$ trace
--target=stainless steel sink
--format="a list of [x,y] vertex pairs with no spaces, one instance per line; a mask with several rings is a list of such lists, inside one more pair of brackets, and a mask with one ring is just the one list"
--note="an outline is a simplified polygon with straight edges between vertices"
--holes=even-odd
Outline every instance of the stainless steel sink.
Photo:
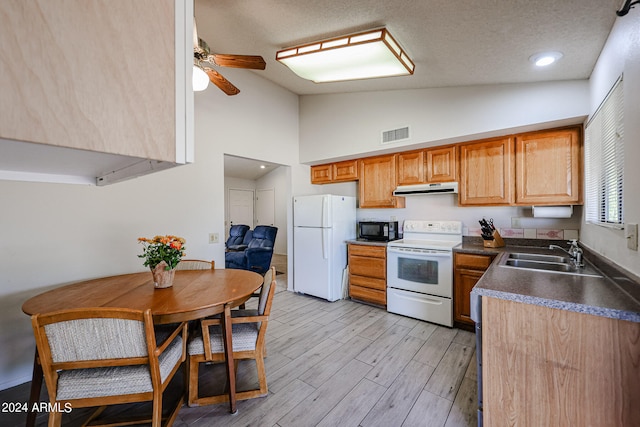
[[519,260],[526,260],[537,261],[558,263],[571,264],[572,262],[569,257],[554,255],[535,254],[521,253],[510,253],[509,256],[510,259]]
[[534,261],[519,259],[508,259],[505,264],[505,265],[509,266],[532,269],[544,270],[548,271],[569,272],[573,272],[577,270],[577,268],[570,264],[562,263],[546,262]]
[[546,272],[584,276],[603,277],[595,268],[586,263],[583,267],[576,267],[571,258],[561,256],[538,254],[516,253],[510,253],[509,256],[503,258],[500,265],[504,267]]

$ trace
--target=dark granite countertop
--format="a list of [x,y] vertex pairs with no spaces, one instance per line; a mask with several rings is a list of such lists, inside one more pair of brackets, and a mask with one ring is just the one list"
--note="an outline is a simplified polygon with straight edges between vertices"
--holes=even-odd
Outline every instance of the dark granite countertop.
[[[473,289],[473,294],[583,313],[624,320],[640,323],[640,299],[631,295],[627,290],[617,282],[621,278],[609,276],[603,272],[603,278],[518,269],[502,266],[500,261],[511,252],[554,254],[563,255],[562,251],[550,250],[546,247],[515,246],[508,245],[502,248],[484,248],[481,243],[466,242],[453,250],[459,252],[496,255],[494,261]],[[636,282],[635,287],[640,286]],[[585,261],[590,262],[588,257]]]

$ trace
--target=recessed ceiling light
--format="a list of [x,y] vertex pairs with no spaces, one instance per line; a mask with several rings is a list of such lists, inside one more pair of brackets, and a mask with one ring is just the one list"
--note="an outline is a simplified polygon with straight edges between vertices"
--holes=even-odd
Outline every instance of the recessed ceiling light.
[[563,55],[561,52],[554,51],[550,52],[545,52],[534,54],[528,59],[536,65],[536,66],[541,67],[547,66],[552,64],[563,57]]
[[262,169],[265,169],[267,167],[264,165],[260,165],[261,170]]

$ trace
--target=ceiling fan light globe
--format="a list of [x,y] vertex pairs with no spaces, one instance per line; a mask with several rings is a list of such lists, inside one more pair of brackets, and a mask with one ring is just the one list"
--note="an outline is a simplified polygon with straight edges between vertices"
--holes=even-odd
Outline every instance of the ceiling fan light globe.
[[207,74],[199,67],[194,65],[193,67],[192,82],[193,91],[204,91],[208,86],[209,82],[209,78]]

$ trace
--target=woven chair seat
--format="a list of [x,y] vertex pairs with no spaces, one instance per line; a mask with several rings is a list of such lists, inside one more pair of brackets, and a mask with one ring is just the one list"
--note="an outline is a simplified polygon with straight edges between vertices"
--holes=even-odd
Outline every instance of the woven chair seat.
[[[245,351],[254,351],[258,334],[258,325],[255,323],[241,323],[232,325],[233,349],[234,352]],[[210,341],[212,353],[224,353],[223,339],[221,328],[217,325],[209,326]],[[202,335],[203,334],[199,333],[191,339],[188,344],[188,354],[193,355],[204,354],[204,345]]]
[[[123,366],[81,369],[60,372],[58,380],[58,399],[62,400],[122,395],[149,392],[153,390],[150,373],[148,365],[134,365],[130,366]],[[160,372],[163,383],[176,364],[180,362],[182,354],[182,337],[178,336],[159,357]]]

